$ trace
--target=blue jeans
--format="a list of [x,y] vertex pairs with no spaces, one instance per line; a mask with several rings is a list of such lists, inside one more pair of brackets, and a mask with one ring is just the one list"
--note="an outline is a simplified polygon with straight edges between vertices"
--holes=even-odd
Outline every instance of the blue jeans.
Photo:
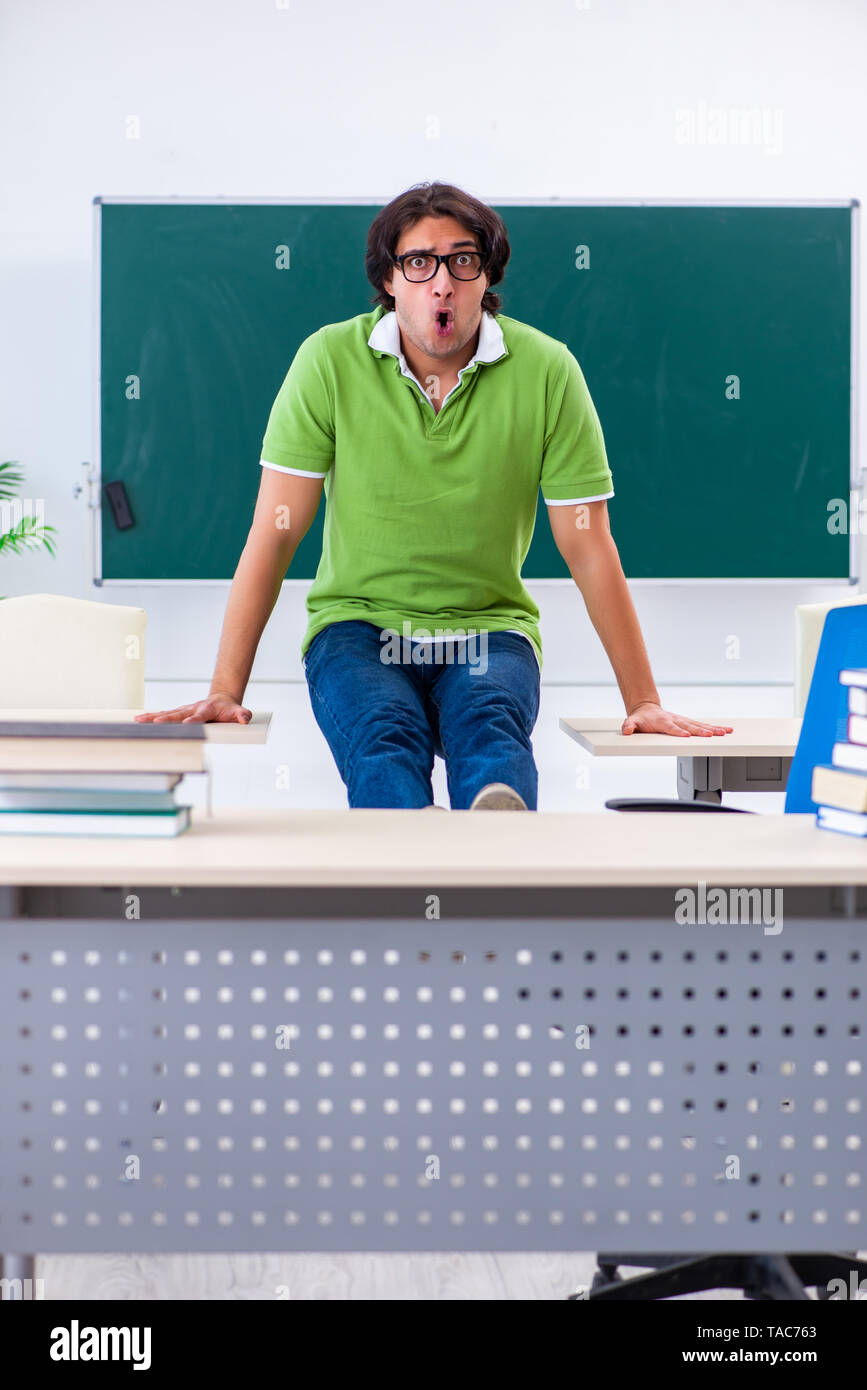
[[[433,803],[431,776],[435,754],[445,759],[451,809],[467,809],[482,786],[501,781],[518,790],[530,810],[536,810],[538,777],[530,738],[539,712],[540,676],[534,649],[524,635],[495,631],[459,644],[445,640],[422,647],[416,664],[408,640],[401,643],[402,659],[386,661],[380,627],[362,620],[335,621],[315,635],[306,652],[304,666],[314,716],[327,741],[348,794],[350,808],[420,808]],[[462,660],[459,654],[463,646],[469,648]]]

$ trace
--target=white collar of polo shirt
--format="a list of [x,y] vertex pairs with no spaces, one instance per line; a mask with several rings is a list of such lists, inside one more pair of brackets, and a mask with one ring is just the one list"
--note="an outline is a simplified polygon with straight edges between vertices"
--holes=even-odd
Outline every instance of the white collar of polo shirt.
[[[368,346],[376,350],[397,357],[403,373],[411,375],[401,348],[399,327],[396,314],[393,310],[385,313],[375,324],[368,340]],[[482,311],[477,350],[467,367],[477,362],[491,363],[506,355],[506,350],[502,330],[494,317],[487,311]]]

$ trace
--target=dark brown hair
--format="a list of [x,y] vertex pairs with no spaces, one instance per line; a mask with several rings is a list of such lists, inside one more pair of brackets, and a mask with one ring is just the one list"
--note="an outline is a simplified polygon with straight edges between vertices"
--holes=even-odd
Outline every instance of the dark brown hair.
[[369,228],[365,261],[366,275],[378,293],[369,301],[392,311],[396,301],[384,288],[384,277],[402,273],[393,260],[403,230],[427,216],[452,216],[476,236],[484,257],[483,270],[490,282],[481,300],[481,308],[495,315],[502,307],[502,297],[491,291],[490,286],[501,282],[510,254],[510,247],[504,222],[492,208],[452,184],[434,182],[417,184],[396,197],[379,212]]

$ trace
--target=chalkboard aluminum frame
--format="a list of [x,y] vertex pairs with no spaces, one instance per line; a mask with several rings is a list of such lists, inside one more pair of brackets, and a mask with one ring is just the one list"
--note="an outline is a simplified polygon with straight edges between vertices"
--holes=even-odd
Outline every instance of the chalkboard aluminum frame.
[[[274,197],[109,197],[95,196],[93,236],[93,301],[94,387],[92,433],[94,463],[89,473],[91,522],[89,570],[95,587],[227,587],[232,579],[203,579],[103,578],[102,570],[101,357],[101,209],[107,204],[160,205],[252,205],[385,205],[393,195],[384,198],[312,196],[290,198]],[[545,199],[486,198],[492,206],[540,207],[607,207],[850,208],[850,470],[848,518],[861,514],[864,486],[859,461],[859,409],[858,405],[860,269],[860,203],[858,199],[819,200],[665,199],[564,199],[553,197]],[[725,577],[715,578],[640,577],[628,580],[630,586],[653,587],[657,586],[790,585],[857,586],[859,579],[859,529],[849,525],[849,580],[834,577],[772,578]],[[526,578],[527,585],[572,586],[571,578]],[[283,579],[283,584],[309,587],[311,578]]]

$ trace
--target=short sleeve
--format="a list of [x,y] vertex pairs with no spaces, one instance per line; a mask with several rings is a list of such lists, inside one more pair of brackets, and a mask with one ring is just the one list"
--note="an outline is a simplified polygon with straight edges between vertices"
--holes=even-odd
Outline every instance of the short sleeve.
[[272,407],[262,444],[261,465],[324,477],[330,469],[335,455],[334,413],[328,361],[322,334],[321,329],[301,342]]
[[540,481],[543,497],[548,504],[595,500],[613,496],[613,481],[607,458],[602,428],[579,363],[571,352],[564,348],[562,375],[556,389],[552,392],[548,409]]

